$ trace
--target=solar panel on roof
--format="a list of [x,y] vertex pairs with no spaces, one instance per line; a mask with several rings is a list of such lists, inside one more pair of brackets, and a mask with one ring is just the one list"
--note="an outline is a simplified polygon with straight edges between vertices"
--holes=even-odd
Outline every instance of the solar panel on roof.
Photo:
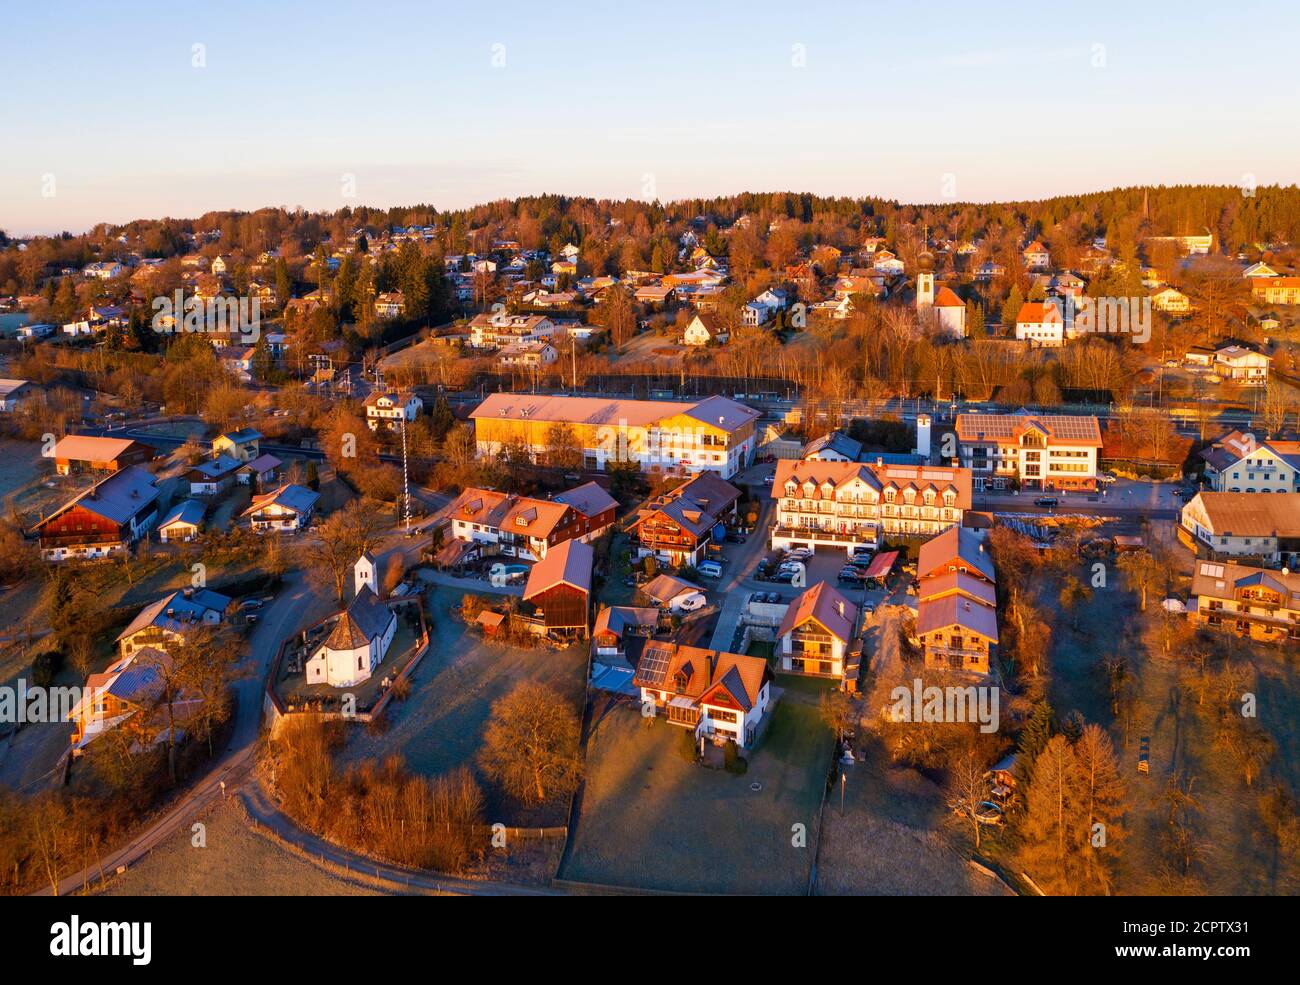
[[652,684],[660,684],[664,682],[669,661],[669,653],[661,648],[651,648],[645,649],[637,669],[637,676],[646,682]]

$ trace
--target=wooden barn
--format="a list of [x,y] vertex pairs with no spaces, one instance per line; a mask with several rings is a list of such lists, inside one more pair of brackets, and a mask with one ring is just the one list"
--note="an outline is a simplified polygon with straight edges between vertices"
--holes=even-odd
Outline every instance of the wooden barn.
[[151,447],[130,439],[79,435],[69,435],[60,439],[54,446],[53,453],[57,474],[64,475],[85,471],[115,472],[128,466],[145,464],[153,458],[154,452]]
[[537,632],[560,639],[586,639],[590,628],[591,587],[594,552],[590,545],[578,540],[569,540],[548,551],[545,558],[534,565],[530,572],[523,597],[536,611],[534,626]]

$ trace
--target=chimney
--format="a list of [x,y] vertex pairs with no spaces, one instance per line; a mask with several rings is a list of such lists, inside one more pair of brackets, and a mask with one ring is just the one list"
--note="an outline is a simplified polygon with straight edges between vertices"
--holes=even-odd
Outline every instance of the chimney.
[[928,461],[931,454],[931,417],[926,414],[919,414],[917,418],[916,435],[916,446],[913,452]]

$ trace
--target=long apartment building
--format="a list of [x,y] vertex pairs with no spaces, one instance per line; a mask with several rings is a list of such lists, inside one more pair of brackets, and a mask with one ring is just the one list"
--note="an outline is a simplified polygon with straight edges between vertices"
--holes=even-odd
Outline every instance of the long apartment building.
[[689,474],[710,471],[728,479],[753,462],[758,411],[721,396],[711,396],[695,402],[626,400],[591,397],[548,396],[506,392],[488,395],[470,415],[474,423],[479,454],[494,455],[509,442],[521,441],[536,458],[543,459],[552,446],[553,427],[563,424],[570,428],[583,454],[585,470],[603,470],[613,463],[635,463],[642,472]]
[[1191,590],[1193,605],[1189,606],[1189,617],[1199,624],[1263,641],[1295,643],[1300,640],[1300,574],[1256,568],[1234,563],[1201,560],[1197,562]]
[[777,521],[772,533],[772,548],[803,546],[840,548],[849,553],[858,546],[876,547],[883,537],[930,536],[961,523],[966,510],[971,509],[972,475],[967,468],[856,462],[785,460],[777,463],[771,495],[777,502]]
[[1033,415],[1023,411],[1008,415],[958,414],[956,422],[958,452],[962,466],[971,470],[975,490],[1000,489],[1017,482],[1025,488],[1047,490],[1096,490],[1098,462],[1102,441],[1100,426],[1096,416]]

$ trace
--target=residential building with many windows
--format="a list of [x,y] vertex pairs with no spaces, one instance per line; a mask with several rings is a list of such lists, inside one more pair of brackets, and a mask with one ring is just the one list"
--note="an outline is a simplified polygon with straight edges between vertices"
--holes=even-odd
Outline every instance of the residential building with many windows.
[[772,533],[772,548],[803,546],[843,548],[848,554],[857,546],[876,547],[883,537],[929,536],[961,523],[965,511],[971,508],[971,472],[966,468],[855,462],[786,460],[777,463],[771,496],[777,500],[777,521]]
[[784,672],[840,679],[844,678],[845,658],[857,626],[858,608],[827,582],[820,582],[801,593],[788,608],[777,632],[776,654]]
[[1097,467],[1102,438],[1097,417],[1034,415],[1021,411],[1010,415],[963,414],[957,415],[956,430],[961,464],[972,472],[975,490],[1000,489],[1017,482],[1026,488],[1048,490],[1095,490],[1097,486]]

